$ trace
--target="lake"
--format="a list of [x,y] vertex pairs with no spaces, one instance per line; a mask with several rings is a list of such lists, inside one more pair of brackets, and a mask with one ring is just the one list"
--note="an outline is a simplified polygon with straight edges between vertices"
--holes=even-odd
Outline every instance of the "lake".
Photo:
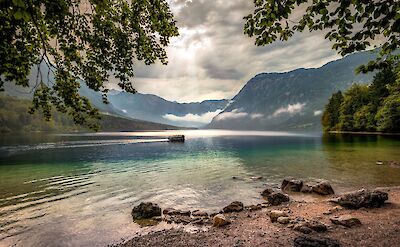
[[[278,187],[284,177],[294,177],[312,181],[323,179],[328,179],[338,193],[357,188],[400,185],[400,169],[376,165],[376,161],[400,160],[400,137],[367,135],[323,135],[319,133],[302,133],[246,131],[200,130],[179,131],[100,133],[53,135],[49,134],[3,135],[0,139],[0,246],[104,246],[132,236],[135,232],[142,231],[131,219],[130,213],[133,206],[143,201],[157,202],[162,208],[171,207],[179,209],[203,209],[209,212],[217,211],[235,199],[250,204],[261,202],[260,192],[267,186]],[[166,137],[173,134],[185,134],[186,143],[168,143]],[[263,176],[262,180],[252,180],[252,176]]]

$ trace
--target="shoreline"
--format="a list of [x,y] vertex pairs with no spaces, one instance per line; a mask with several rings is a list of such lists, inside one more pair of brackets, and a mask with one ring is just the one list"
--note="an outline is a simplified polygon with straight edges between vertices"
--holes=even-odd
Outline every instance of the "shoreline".
[[[172,228],[154,231],[150,228],[146,234],[134,236],[129,240],[112,246],[116,247],[147,246],[271,246],[293,246],[296,238],[330,239],[339,242],[341,246],[394,246],[400,242],[400,186],[377,188],[388,193],[389,198],[382,207],[374,208],[349,209],[343,208],[336,210],[337,205],[327,201],[338,195],[321,196],[316,195],[313,200],[302,200],[294,199],[297,192],[288,193],[292,200],[276,206],[269,206],[256,209],[246,208],[242,211],[236,212],[222,213],[232,223],[220,227],[206,226],[198,227],[184,226],[180,224],[173,225]],[[270,213],[275,210],[283,211],[290,217],[303,218],[307,220],[319,222],[327,227],[326,231],[319,232],[313,231],[307,234],[295,230],[286,224],[271,222]],[[360,220],[362,225],[351,227],[346,227],[332,223],[331,218],[337,216],[350,215]]]
[[344,134],[361,135],[376,135],[393,136],[400,136],[400,133],[396,133],[380,132],[370,132],[364,131],[360,132],[354,131],[329,131],[325,133],[334,134]]

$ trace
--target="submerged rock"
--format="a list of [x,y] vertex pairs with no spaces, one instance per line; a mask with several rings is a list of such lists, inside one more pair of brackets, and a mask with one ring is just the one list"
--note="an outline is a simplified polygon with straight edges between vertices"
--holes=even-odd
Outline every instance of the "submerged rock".
[[388,164],[390,167],[399,168],[400,168],[400,162],[394,161],[389,161]]
[[331,185],[326,181],[323,181],[316,184],[317,185],[312,186],[312,191],[318,194],[323,195],[329,195],[334,194],[334,191]]
[[342,225],[346,227],[351,227],[361,225],[361,221],[357,218],[354,217],[350,215],[341,215],[343,216],[335,217],[334,217],[330,219],[333,224]]
[[244,207],[242,202],[236,201],[233,202],[227,206],[223,208],[223,212],[227,213],[234,212],[238,212],[243,211]]
[[339,241],[330,238],[322,237],[315,237],[303,236],[299,236],[294,239],[294,246],[297,247],[340,247],[340,245]]
[[284,179],[281,185],[281,190],[286,191],[296,192],[300,192],[301,189],[303,185],[303,181],[299,180],[291,179]]
[[337,198],[330,200],[330,201],[338,204],[346,208],[353,209],[357,209],[362,207],[371,208],[375,208],[383,206],[386,200],[388,200],[388,193],[377,190],[372,191],[364,189],[353,192],[347,193],[342,195]]
[[282,203],[290,201],[290,199],[287,195],[280,192],[275,192],[270,194],[269,194],[266,198],[269,203],[274,206],[282,204]]
[[231,223],[230,222],[223,214],[218,214],[214,216],[213,221],[213,226],[216,227],[220,227]]
[[131,213],[132,216],[134,220],[149,219],[153,217],[160,216],[161,216],[161,208],[156,204],[149,202],[143,202],[138,205],[139,206],[134,207]]

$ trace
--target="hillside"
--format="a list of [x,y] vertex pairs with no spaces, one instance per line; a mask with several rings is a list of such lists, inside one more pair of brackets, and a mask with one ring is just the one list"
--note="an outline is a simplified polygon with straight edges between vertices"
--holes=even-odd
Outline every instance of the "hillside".
[[[29,100],[23,99],[17,99],[13,97],[2,95],[0,95],[0,133],[30,132],[35,131],[62,132],[85,131],[89,131],[88,129],[75,125],[71,119],[65,115],[53,111],[52,120],[48,122],[44,120],[43,116],[39,113],[32,115],[28,113],[28,109],[31,103]],[[111,115],[102,114],[102,118],[99,123],[100,125],[100,131],[126,131],[149,130],[156,130],[177,129],[177,127],[139,120],[129,119]]]
[[358,66],[367,62],[375,57],[375,54],[371,52],[362,52],[350,55],[338,60],[330,62],[319,68],[305,69],[298,69],[293,71],[282,73],[266,73],[258,74],[248,82],[232,100],[232,102],[225,110],[215,117],[207,127],[210,128],[245,129],[262,129],[266,130],[285,129],[306,129],[317,130],[321,129],[320,119],[324,107],[332,93],[340,90],[344,90],[348,88],[354,83],[366,83],[372,80],[373,74],[356,74],[355,70]]

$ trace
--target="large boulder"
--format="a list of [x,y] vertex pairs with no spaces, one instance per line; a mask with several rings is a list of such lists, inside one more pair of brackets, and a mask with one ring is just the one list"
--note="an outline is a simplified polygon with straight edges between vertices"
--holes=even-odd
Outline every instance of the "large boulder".
[[357,218],[354,217],[350,215],[341,215],[343,216],[335,217],[334,217],[330,219],[333,224],[341,225],[349,228],[355,226],[361,225],[361,221]]
[[149,219],[153,217],[160,216],[161,216],[161,208],[156,204],[149,202],[142,202],[137,206],[133,208],[131,214],[134,220]]
[[299,180],[291,179],[284,179],[281,185],[281,190],[285,191],[296,192],[300,192],[301,189],[303,185],[303,181]]
[[238,201],[235,201],[233,202],[227,206],[223,208],[223,212],[227,213],[234,212],[238,212],[243,211],[244,207],[243,203]]
[[213,226],[216,227],[220,227],[231,223],[230,222],[223,214],[218,214],[214,216],[213,221]]
[[386,200],[388,200],[388,193],[377,190],[375,190],[371,191],[366,189],[362,189],[357,191],[344,194],[330,201],[349,209],[357,209],[362,207],[369,208],[374,208],[383,206]]
[[266,198],[269,203],[274,206],[282,204],[282,203],[290,201],[290,199],[287,195],[280,192],[275,192],[268,195]]
[[297,247],[340,247],[340,243],[336,240],[324,237],[315,237],[303,236],[299,236],[294,239],[294,246]]
[[329,195],[334,194],[334,191],[331,185],[326,181],[323,181],[316,184],[317,185],[312,186],[312,191],[315,193],[322,195]]

